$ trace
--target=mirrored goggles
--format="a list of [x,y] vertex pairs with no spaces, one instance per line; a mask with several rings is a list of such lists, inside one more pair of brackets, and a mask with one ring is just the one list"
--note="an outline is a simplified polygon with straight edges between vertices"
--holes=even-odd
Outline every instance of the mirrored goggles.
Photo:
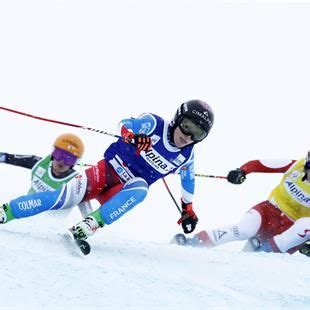
[[63,161],[64,164],[68,166],[74,166],[78,159],[76,156],[62,149],[56,147],[53,152],[52,155],[53,159],[57,160],[58,161]]
[[196,142],[200,142],[201,141],[206,137],[208,133],[203,129],[200,127],[195,123],[188,118],[184,117],[179,123],[179,127],[181,131],[184,135],[188,135],[191,136],[192,141]]

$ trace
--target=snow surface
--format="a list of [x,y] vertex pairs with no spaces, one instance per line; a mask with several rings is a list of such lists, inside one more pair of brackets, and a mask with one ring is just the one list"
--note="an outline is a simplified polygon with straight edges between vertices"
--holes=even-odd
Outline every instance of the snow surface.
[[[196,173],[223,175],[249,160],[279,158],[298,159],[305,155],[310,146],[306,133],[310,110],[310,44],[308,39],[310,26],[310,1],[266,0],[259,1],[204,0],[0,0],[0,105],[45,117],[114,132],[120,119],[150,111],[170,120],[181,102],[195,98],[204,99],[214,108],[215,123],[209,137],[196,148]],[[234,243],[211,250],[186,248],[168,245],[172,236],[181,231],[177,223],[179,214],[161,181],[152,186],[145,201],[113,225],[104,228],[91,239],[93,251],[89,257],[77,257],[68,252],[59,234],[81,218],[75,210],[69,216],[44,214],[31,218],[12,222],[0,227],[1,258],[0,309],[85,309],[187,309],[310,309],[309,277],[309,259],[305,256],[239,252],[244,243]],[[219,179],[197,178],[194,206],[199,218],[197,231],[237,221],[247,209],[266,198],[281,176],[252,174],[242,186],[235,186]],[[39,121],[0,111],[0,151],[43,156],[50,152],[52,143],[57,135],[67,132],[78,134],[84,141],[86,148],[84,163],[97,162],[113,138],[83,130]],[[30,177],[29,170],[0,164],[1,188],[1,203],[27,192]],[[180,196],[178,176],[168,176],[167,181],[177,200]]]
[[92,238],[92,253],[86,257],[72,255],[62,238],[57,232],[62,230],[61,223],[62,219],[46,214],[35,218],[23,220],[23,223],[12,223],[1,228],[0,244],[2,249],[1,262],[2,267],[0,289],[2,298],[1,309],[17,308],[32,309],[232,309],[271,309],[278,308],[309,309],[310,300],[308,283],[310,279],[309,258],[297,254],[293,256],[261,253],[244,253],[228,247],[221,247],[211,250],[182,247],[161,242],[129,240],[102,231]]

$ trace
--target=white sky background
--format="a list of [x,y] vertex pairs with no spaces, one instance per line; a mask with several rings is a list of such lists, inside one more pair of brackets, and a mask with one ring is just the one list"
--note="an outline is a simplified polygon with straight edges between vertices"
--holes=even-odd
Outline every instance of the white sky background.
[[[214,108],[215,123],[210,135],[196,150],[196,172],[223,175],[251,159],[264,158],[299,158],[305,155],[309,145],[309,139],[306,135],[310,111],[309,77],[310,67],[310,45],[309,40],[310,18],[310,2],[303,1],[151,1],[0,1],[0,99],[1,105],[33,114],[115,132],[118,120],[150,111],[170,120],[179,104],[186,100],[198,98],[205,100]],[[208,226],[235,221],[251,206],[265,199],[280,179],[280,175],[250,175],[246,184],[238,187],[221,180],[198,178],[194,204],[200,219],[198,230]],[[1,150],[12,153],[46,155],[51,149],[51,144],[59,133],[72,132],[79,134],[86,143],[85,162],[92,163],[100,159],[105,149],[114,139],[103,135],[24,118],[0,110]],[[108,229],[110,231],[132,237],[165,240],[178,231],[176,209],[162,184],[159,182],[152,187],[146,202]],[[25,192],[30,178],[29,172],[20,168],[0,166],[2,197],[5,201]],[[179,200],[178,176],[171,176],[166,179]]]

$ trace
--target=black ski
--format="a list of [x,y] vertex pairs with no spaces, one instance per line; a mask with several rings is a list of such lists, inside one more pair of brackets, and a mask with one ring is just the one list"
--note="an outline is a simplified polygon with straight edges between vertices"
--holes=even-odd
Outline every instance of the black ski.
[[74,245],[75,248],[78,248],[83,255],[88,255],[91,251],[91,247],[89,243],[87,241],[83,240],[75,239],[71,232],[69,231],[63,235],[66,241],[73,245]]
[[84,254],[82,255],[87,255],[91,252],[91,248],[89,243],[87,241],[83,240],[74,240],[75,244],[79,247],[80,251]]

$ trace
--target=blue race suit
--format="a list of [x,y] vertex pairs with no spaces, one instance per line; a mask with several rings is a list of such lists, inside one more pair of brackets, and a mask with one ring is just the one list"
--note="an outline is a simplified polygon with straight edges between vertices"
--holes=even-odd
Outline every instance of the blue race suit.
[[[194,173],[193,162],[194,158],[193,149],[193,145],[189,145],[181,149],[178,148],[169,141],[169,135],[170,125],[159,116],[152,114],[144,114],[136,119],[125,119],[120,124],[136,134],[143,133],[151,137],[152,141],[152,149],[138,154],[135,146],[127,143],[120,139],[108,147],[104,155],[104,160],[105,164],[99,167],[107,166],[111,170],[115,171],[119,178],[124,184],[122,188],[100,207],[101,215],[105,223],[110,224],[116,220],[143,200],[147,193],[149,186],[159,179],[171,173],[180,171],[182,191],[182,198],[185,203],[191,202],[194,191]],[[13,215],[17,218],[28,217],[50,209],[57,209],[73,206],[86,199],[89,194],[92,190],[90,185],[91,181],[88,173],[86,171],[67,183],[63,188],[51,193],[37,193],[20,197],[9,202],[9,204]],[[113,187],[117,183],[107,186],[103,181],[99,188],[104,193],[109,187]],[[104,170],[97,169],[95,178],[99,175],[106,174]],[[96,189],[98,191],[98,185]]]

